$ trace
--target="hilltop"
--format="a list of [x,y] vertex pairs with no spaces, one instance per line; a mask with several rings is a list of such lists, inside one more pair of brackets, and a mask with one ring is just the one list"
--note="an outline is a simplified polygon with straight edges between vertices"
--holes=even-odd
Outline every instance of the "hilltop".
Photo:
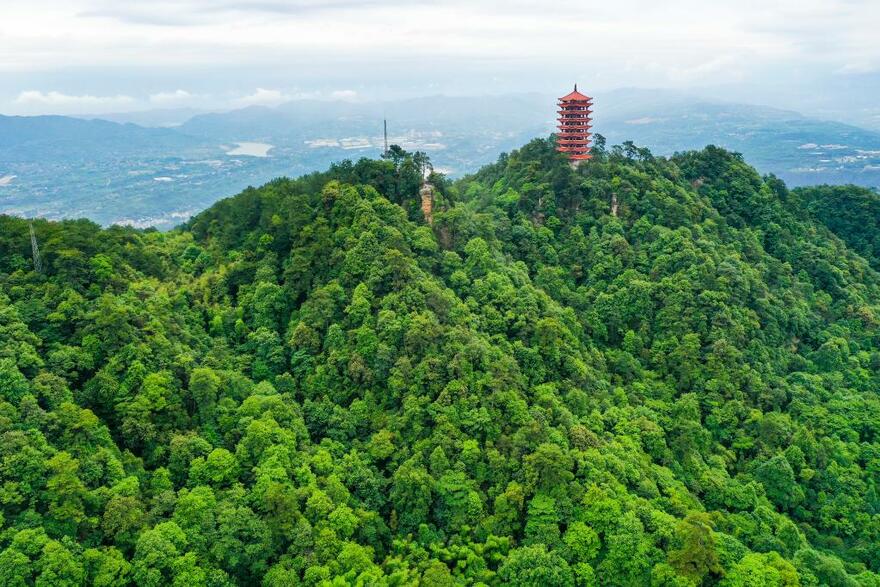
[[[418,192],[428,158],[394,149],[391,159],[348,161],[297,179],[282,178],[219,202],[170,233],[100,226],[88,221],[34,222],[46,270],[32,272],[27,221],[0,216],[0,584],[280,585],[880,585],[880,338],[880,283],[873,241],[858,221],[858,209],[875,210],[877,194],[856,187],[789,190],[779,178],[759,175],[742,157],[714,146],[664,159],[633,145],[596,149],[596,158],[574,171],[549,140],[536,140],[457,182],[434,173],[431,223],[426,222]],[[848,208],[827,205],[827,197],[848,201]]]

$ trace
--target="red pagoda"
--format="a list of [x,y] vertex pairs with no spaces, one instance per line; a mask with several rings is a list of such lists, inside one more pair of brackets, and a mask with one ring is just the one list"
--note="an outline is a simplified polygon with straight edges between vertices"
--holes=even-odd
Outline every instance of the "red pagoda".
[[574,91],[565,96],[559,98],[557,146],[557,150],[567,154],[572,163],[576,165],[579,161],[590,159],[590,155],[592,98],[579,92],[575,83]]

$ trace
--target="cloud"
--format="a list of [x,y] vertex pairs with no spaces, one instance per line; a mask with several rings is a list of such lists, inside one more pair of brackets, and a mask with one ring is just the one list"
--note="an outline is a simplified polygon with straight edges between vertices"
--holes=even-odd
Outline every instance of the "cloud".
[[122,23],[152,26],[191,26],[220,21],[233,17],[261,15],[268,17],[297,16],[358,11],[405,4],[407,0],[292,0],[276,1],[254,0],[239,0],[224,2],[213,0],[155,0],[147,5],[139,5],[135,3],[121,3],[116,0],[100,0],[92,3],[90,7],[76,13],[76,17],[85,18],[111,19]]
[[67,110],[71,110],[79,108],[86,109],[116,107],[131,105],[136,99],[126,95],[105,96],[85,95],[72,95],[54,91],[44,92],[36,90],[21,91],[15,101],[17,104],[24,105],[49,106]]
[[261,88],[257,88],[254,93],[235,99],[234,104],[239,107],[254,106],[276,106],[289,100],[289,96],[278,90],[274,90]]
[[874,73],[878,71],[878,66],[873,63],[866,61],[860,61],[852,63],[847,63],[838,69],[835,73],[846,75],[851,74],[857,75]]
[[880,4],[877,0],[735,0],[716,2],[689,0],[653,3],[642,0],[560,0],[550,3],[539,0],[420,0],[156,0],[128,3],[117,0],[41,0],[37,2],[7,2],[0,19],[0,98],[1,109],[25,109],[14,100],[20,88],[49,87],[74,94],[109,95],[123,93],[138,97],[138,108],[187,101],[175,88],[198,88],[197,105],[216,108],[275,104],[298,98],[358,100],[440,92],[457,94],[536,90],[568,84],[573,77],[594,90],[625,86],[694,89],[738,86],[750,100],[772,101],[784,94],[799,102],[815,99],[814,85],[823,80],[823,98],[829,96],[841,76],[879,76],[880,38],[876,33]]
[[140,8],[128,8],[121,6],[113,6],[113,7],[85,10],[76,14],[77,17],[84,18],[109,19],[128,24],[139,25],[172,27],[194,25],[200,22],[197,15],[184,13],[177,11],[158,11]]
[[330,93],[329,97],[331,100],[348,101],[355,101],[358,97],[358,93],[354,90],[335,90]]
[[666,67],[660,68],[660,71],[665,73],[668,79],[677,82],[692,82],[700,80],[705,80],[714,76],[721,75],[729,80],[738,78],[741,74],[740,71],[738,58],[730,55],[722,55],[706,61],[699,62],[687,67]]
[[164,107],[179,106],[191,103],[199,97],[185,90],[179,89],[171,92],[161,92],[149,95],[149,99],[150,103],[155,105]]

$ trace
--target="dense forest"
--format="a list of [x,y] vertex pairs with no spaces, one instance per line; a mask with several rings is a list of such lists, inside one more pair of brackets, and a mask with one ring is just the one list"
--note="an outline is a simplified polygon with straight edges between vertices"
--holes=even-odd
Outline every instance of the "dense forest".
[[343,163],[298,179],[280,179],[220,202],[172,232],[99,226],[88,221],[33,222],[42,255],[42,272],[33,270],[28,221],[0,216],[0,585],[212,585],[341,585],[880,586],[880,196],[853,186],[790,190],[774,176],[761,177],[738,155],[713,147],[661,159],[630,143],[607,149],[600,138],[593,160],[573,170],[549,140],[536,140],[455,183],[435,173],[432,215],[425,219],[418,194],[428,158],[395,148],[387,158]]

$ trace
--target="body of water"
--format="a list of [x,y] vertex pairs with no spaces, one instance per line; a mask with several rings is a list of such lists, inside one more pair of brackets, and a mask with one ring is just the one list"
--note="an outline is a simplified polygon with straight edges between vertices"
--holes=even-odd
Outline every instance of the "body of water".
[[227,155],[238,156],[267,157],[268,155],[268,151],[273,148],[273,145],[265,143],[253,142],[243,142],[235,144],[238,146],[226,152]]

